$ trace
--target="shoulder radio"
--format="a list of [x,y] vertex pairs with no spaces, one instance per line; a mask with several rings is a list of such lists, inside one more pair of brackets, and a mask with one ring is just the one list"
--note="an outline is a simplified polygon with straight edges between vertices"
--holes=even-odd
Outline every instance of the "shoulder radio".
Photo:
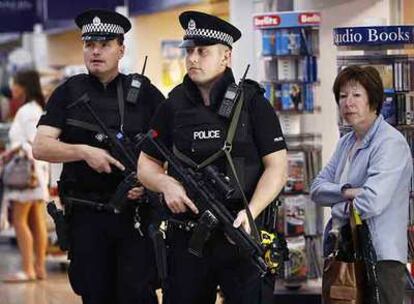
[[129,103],[136,104],[142,87],[145,80],[144,75],[148,56],[145,56],[145,58],[143,68],[141,74],[133,74],[132,77],[130,86],[127,94],[126,101]]
[[238,85],[234,83],[230,84],[227,89],[224,95],[223,100],[217,113],[222,117],[226,118],[230,118],[233,112],[235,106],[243,89],[243,84],[246,76],[249,69],[250,65],[248,65],[245,71],[243,76],[240,81]]

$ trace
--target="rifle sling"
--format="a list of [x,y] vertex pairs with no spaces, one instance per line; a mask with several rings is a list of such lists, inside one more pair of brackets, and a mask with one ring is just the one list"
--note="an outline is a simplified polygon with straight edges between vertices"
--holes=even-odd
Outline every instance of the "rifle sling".
[[123,93],[122,82],[121,76],[118,80],[117,85],[117,97],[119,110],[120,118],[120,130],[123,134],[124,132],[123,128],[124,126],[125,106],[125,105]]
[[238,188],[241,193],[243,202],[251,229],[253,238],[258,242],[260,242],[260,238],[258,230],[252,215],[248,206],[248,201],[245,195],[242,187],[238,178],[237,173],[235,169],[234,163],[231,157],[232,144],[237,128],[237,127],[244,101],[244,91],[242,90],[241,94],[231,121],[228,130],[226,139],[222,149],[216,152],[199,164],[196,163],[183,153],[177,149],[175,145],[173,145],[173,153],[182,161],[188,165],[198,170],[203,168],[207,166],[213,162],[220,157],[224,153],[236,182]]
[[88,130],[89,131],[102,133],[102,129],[97,125],[74,119],[69,118],[67,119],[66,120],[66,124]]

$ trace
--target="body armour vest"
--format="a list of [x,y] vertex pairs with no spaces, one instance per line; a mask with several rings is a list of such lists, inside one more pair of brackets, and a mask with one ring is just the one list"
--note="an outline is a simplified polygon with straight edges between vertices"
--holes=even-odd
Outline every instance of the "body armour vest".
[[[66,124],[62,131],[61,140],[70,144],[84,144],[108,150],[108,143],[104,141],[105,137],[89,111],[80,103],[77,104],[77,100],[86,92],[90,100],[89,103],[99,117],[112,132],[119,132],[121,123],[119,106],[117,98],[116,81],[113,88],[97,89],[92,89],[95,84],[90,75],[82,74],[73,77],[68,80],[66,84],[68,91],[68,103],[66,109]],[[113,170],[112,174],[101,174],[96,172],[92,169],[84,162],[70,162],[64,164],[61,179],[68,183],[76,181],[76,187],[80,192],[97,191],[98,187],[96,185],[105,185],[104,190],[113,191],[124,177],[119,170]],[[150,116],[150,112],[141,118],[148,116],[148,120],[141,119],[138,121],[136,116],[139,112],[144,113],[148,110],[141,106],[139,102],[135,104],[131,104],[125,103],[125,112],[124,134],[132,140],[137,133],[147,132]],[[122,81],[124,93],[125,91],[125,85],[129,84],[131,75],[119,75],[117,81]],[[71,120],[86,123],[86,126],[78,126],[71,124]],[[88,125],[97,130],[88,129]],[[88,176],[83,173],[88,171]],[[89,180],[84,180],[86,175]],[[93,188],[89,185],[95,185]]]
[[[199,103],[192,101],[184,86],[180,85],[171,92],[169,98],[173,105],[174,125],[172,132],[173,144],[179,151],[196,163],[199,164],[223,147],[231,120],[219,116],[213,108],[206,107]],[[257,183],[263,171],[263,167],[259,153],[254,141],[253,135],[252,124],[249,113],[249,101],[257,94],[262,94],[263,92],[258,84],[247,79],[244,86],[244,102],[233,141],[233,146],[231,154],[241,186],[248,199],[252,196]],[[224,154],[212,164],[218,167],[219,171],[225,173],[230,179],[230,184],[235,190],[234,195],[226,202],[228,209],[237,211],[244,208],[241,199],[241,195],[226,158]]]

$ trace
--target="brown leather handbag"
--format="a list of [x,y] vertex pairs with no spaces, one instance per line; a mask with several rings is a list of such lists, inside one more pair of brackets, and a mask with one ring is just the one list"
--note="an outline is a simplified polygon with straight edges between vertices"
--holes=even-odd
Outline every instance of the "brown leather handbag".
[[[327,304],[363,304],[364,300],[364,287],[366,283],[365,279],[364,266],[363,261],[358,261],[354,258],[350,261],[345,261],[338,258],[338,237],[337,239],[334,252],[325,259],[322,278],[322,303]],[[350,222],[352,239],[352,243],[355,249],[358,243],[356,228],[356,224],[354,216],[350,216]],[[353,207],[351,202],[350,205],[350,214],[353,215]]]

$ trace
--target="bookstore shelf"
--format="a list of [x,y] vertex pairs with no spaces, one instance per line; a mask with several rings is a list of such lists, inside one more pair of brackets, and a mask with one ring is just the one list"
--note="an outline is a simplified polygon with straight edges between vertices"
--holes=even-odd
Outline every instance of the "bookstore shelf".
[[[319,171],[321,167],[321,134],[301,133],[301,115],[320,112],[321,108],[314,104],[314,90],[320,83],[318,76],[319,40],[319,12],[270,12],[262,14],[258,14],[253,17],[255,26],[259,30],[261,41],[259,64],[259,70],[260,80],[265,89],[266,96],[278,115],[280,120],[288,148],[288,180],[279,198],[282,203],[279,218],[283,220],[278,224],[279,231],[283,231],[287,239],[291,259],[285,265],[284,278],[284,286],[289,288],[299,287],[309,279],[321,277],[321,237],[323,229],[322,216],[322,208],[317,207],[315,203],[310,200],[309,193],[310,183]],[[270,20],[279,20],[270,25],[265,23]]]
[[261,83],[264,84],[287,84],[294,83],[303,85],[304,84],[320,85],[320,80],[312,81],[304,81],[296,79],[290,79],[276,80],[272,80],[266,79],[268,80],[262,80]]
[[303,115],[308,114],[321,113],[322,109],[320,106],[314,106],[312,111],[296,110],[292,109],[292,110],[275,110],[277,114],[288,115],[299,115],[297,114]]

